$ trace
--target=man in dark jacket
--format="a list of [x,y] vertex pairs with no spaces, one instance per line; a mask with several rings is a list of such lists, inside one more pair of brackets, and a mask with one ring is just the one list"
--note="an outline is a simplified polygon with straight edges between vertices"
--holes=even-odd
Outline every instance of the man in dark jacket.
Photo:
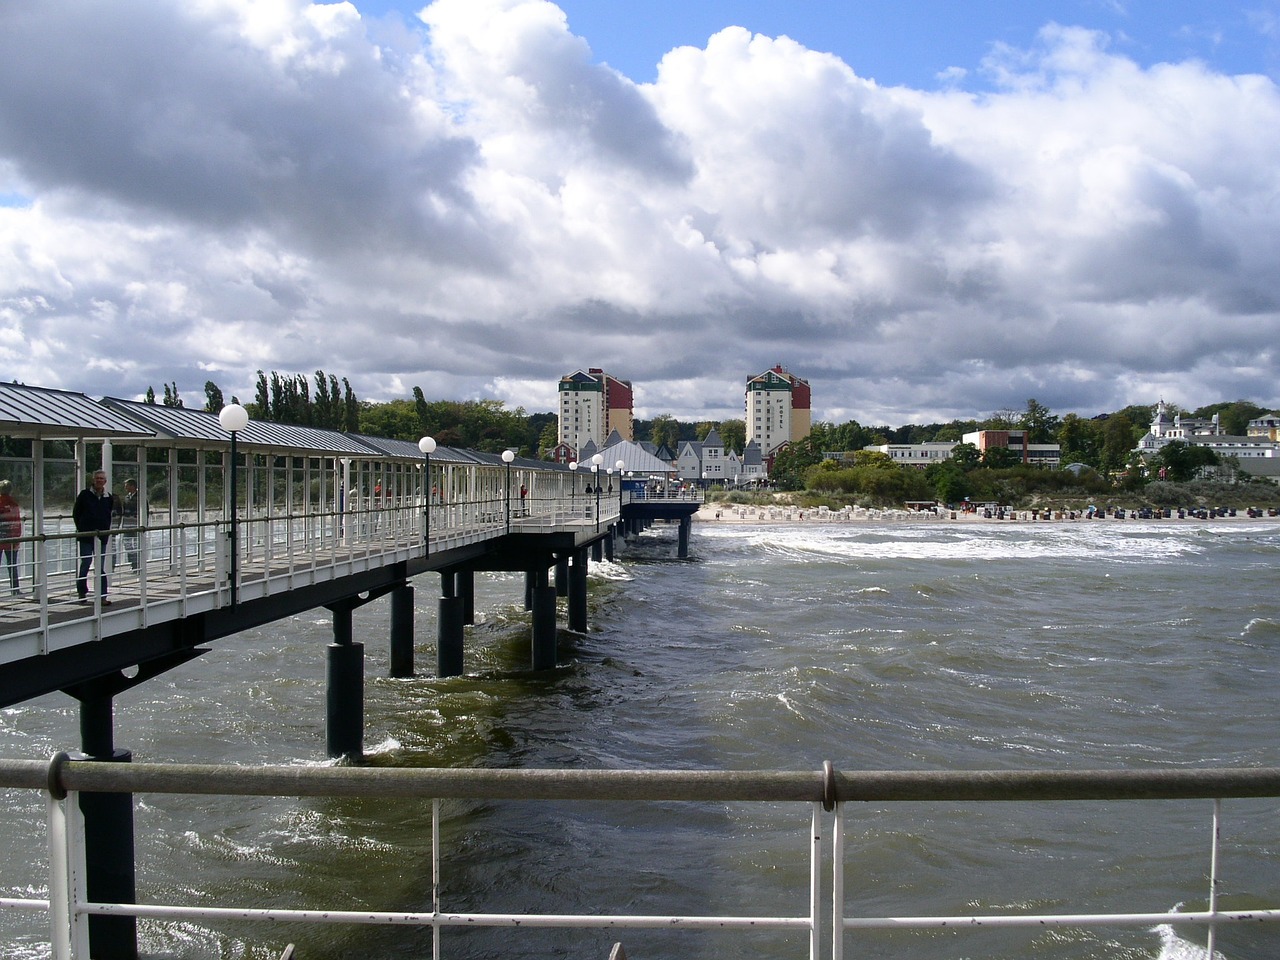
[[77,592],[79,600],[86,601],[88,592],[88,572],[95,559],[94,541],[96,536],[100,546],[97,556],[100,564],[100,585],[99,594],[102,605],[110,604],[107,599],[108,587],[106,558],[109,533],[117,509],[115,497],[106,491],[106,473],[100,470],[93,474],[92,483],[78,494],[73,507],[73,522],[78,533],[91,535],[77,537],[80,561],[77,582]]

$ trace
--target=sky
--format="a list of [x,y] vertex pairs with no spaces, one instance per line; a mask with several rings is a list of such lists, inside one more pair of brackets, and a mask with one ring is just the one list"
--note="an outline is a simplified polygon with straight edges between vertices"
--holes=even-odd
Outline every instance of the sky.
[[205,381],[250,401],[257,371],[345,376],[361,400],[494,398],[529,412],[555,410],[558,378],[592,366],[634,383],[637,417],[741,418],[745,380],[779,364],[811,382],[815,419],[889,426],[977,418],[1038,403],[1087,416],[1162,399],[1188,409],[1236,398],[1280,406],[1280,0],[1000,0],[758,0],[751,2],[456,0],[319,4],[290,0],[27,0],[0,4],[0,378],[129,399],[173,381],[189,407],[203,405]]

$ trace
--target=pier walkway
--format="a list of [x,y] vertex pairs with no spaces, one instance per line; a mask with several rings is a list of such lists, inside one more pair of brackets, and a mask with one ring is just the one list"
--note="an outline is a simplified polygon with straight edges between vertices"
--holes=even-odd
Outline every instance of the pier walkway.
[[[21,535],[7,539],[14,589],[0,588],[0,707],[57,690],[97,698],[89,689],[105,677],[113,693],[187,661],[218,638],[321,606],[333,610],[335,643],[350,646],[350,610],[393,594],[393,652],[400,651],[397,676],[413,672],[411,579],[426,572],[441,574],[440,672],[461,672],[462,625],[473,622],[473,575],[480,570],[524,571],[527,578],[526,606],[535,612],[534,667],[554,666],[555,596],[569,597],[569,629],[586,630],[586,564],[609,555],[616,540],[660,519],[680,521],[680,555],[687,555],[688,523],[700,496],[653,497],[654,478],[629,476],[597,462],[582,480],[564,465],[499,454],[345,434],[290,425],[246,421],[229,431],[214,414],[0,383],[0,462],[22,500]],[[76,583],[86,538],[72,524],[72,502],[97,469],[105,472],[118,509],[103,550],[95,533],[92,568],[82,586]]]

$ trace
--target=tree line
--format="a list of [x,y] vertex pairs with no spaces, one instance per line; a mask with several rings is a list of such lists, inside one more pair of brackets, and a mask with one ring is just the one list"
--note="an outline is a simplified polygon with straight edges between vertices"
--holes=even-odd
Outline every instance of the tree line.
[[[254,419],[359,433],[414,442],[428,434],[440,444],[496,452],[513,447],[528,457],[548,457],[557,442],[556,413],[527,413],[523,407],[509,409],[501,400],[428,400],[420,387],[414,386],[411,398],[375,403],[359,400],[348,379],[318,370],[311,376],[258,371],[254,401],[245,405]],[[840,424],[813,422],[809,436],[787,447],[775,457],[773,478],[780,487],[802,489],[810,472],[830,452],[847,454],[848,470],[867,465],[866,447],[886,443],[961,442],[964,434],[989,429],[1026,429],[1031,443],[1059,443],[1062,465],[1080,463],[1112,482],[1136,470],[1134,447],[1148,429],[1155,406],[1138,404],[1088,418],[1071,412],[1060,416],[1032,397],[1022,409],[997,410],[985,419],[955,420],[943,423],[865,426],[853,419]],[[726,447],[741,456],[746,442],[745,420],[681,421],[667,413],[633,421],[635,439],[667,447],[675,456],[682,441],[703,439],[715,428]],[[1210,404],[1190,411],[1168,404],[1169,412],[1206,420],[1217,414],[1225,434],[1245,435],[1249,421],[1269,413],[1268,409],[1246,400]],[[1206,449],[1178,443],[1167,445],[1154,466],[1170,479],[1194,473],[1213,454]],[[1007,450],[988,450],[980,457],[960,444],[945,470],[1015,469],[1016,457]],[[204,410],[217,414],[224,404],[223,391],[212,381],[206,381]],[[163,406],[184,407],[176,382],[163,384]],[[157,403],[155,391],[148,386],[145,402]]]
[[[770,477],[779,488],[856,496],[880,503],[933,499],[953,503],[964,500],[1013,502],[1031,493],[1052,493],[1068,490],[1098,494],[1118,488],[1135,490],[1152,481],[1186,482],[1195,478],[1203,467],[1219,464],[1221,458],[1208,448],[1174,439],[1146,461],[1134,448],[1149,429],[1155,406],[1135,405],[1087,419],[1071,412],[1060,417],[1032,398],[1023,411],[1001,410],[986,419],[888,428],[865,428],[853,421],[840,425],[815,422],[809,436],[785,448],[776,456]],[[961,442],[964,434],[982,430],[1025,429],[1031,443],[1058,443],[1062,465],[1071,469],[1050,470],[1021,464],[1017,452],[996,447],[980,452],[974,444]],[[1249,422],[1270,412],[1247,400],[1211,404],[1188,412],[1169,404],[1170,413],[1205,420],[1217,415],[1223,433],[1245,436]],[[876,444],[956,442],[950,457],[922,469],[901,465],[884,453],[863,449]]]

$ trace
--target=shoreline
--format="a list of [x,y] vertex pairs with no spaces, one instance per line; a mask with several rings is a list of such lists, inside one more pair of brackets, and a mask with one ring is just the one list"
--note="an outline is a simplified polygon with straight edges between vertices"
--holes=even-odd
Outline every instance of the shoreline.
[[[803,508],[791,505],[768,506],[719,503],[704,503],[693,517],[696,521],[720,524],[851,524],[885,522],[962,524],[985,523],[993,524],[1128,523],[1140,520],[1135,512],[1127,509],[1123,518],[1108,514],[1091,517],[1080,511],[1052,511],[1025,509],[1009,511],[1003,517],[987,516],[980,512],[950,511],[915,511],[897,508],[846,507],[836,511],[826,507]],[[1268,516],[1264,510],[1260,516],[1249,517],[1244,509],[1238,509],[1235,515],[1201,517],[1192,513],[1180,518],[1176,510],[1170,517],[1140,518],[1146,523],[1210,522],[1214,523],[1265,522],[1280,522],[1280,516]]]

